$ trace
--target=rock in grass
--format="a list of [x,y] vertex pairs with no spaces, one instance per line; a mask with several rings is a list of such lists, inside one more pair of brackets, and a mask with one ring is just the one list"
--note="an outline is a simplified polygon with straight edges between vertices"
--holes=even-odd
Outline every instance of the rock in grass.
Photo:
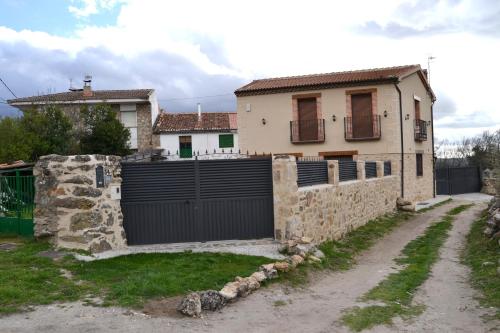
[[298,255],[293,255],[290,259],[292,267],[294,267],[294,268],[303,263],[304,259],[304,258]]
[[325,257],[325,255],[321,250],[317,249],[311,254],[314,256],[320,259],[326,258]]
[[195,317],[199,317],[201,313],[201,304],[200,295],[197,293],[191,293],[189,294],[183,298],[177,309],[179,312],[187,316]]
[[305,237],[301,237],[299,241],[299,243],[304,244],[310,244],[312,242],[312,238],[310,237],[309,237],[303,236]]
[[231,283],[227,283],[224,287],[219,293],[221,295],[229,301],[234,299],[238,296],[238,292],[239,282],[229,282]]
[[402,198],[403,197],[398,197],[397,200],[397,206],[407,206],[412,204],[413,203],[407,200]]
[[310,255],[308,258],[309,261],[314,262],[321,262],[321,259],[320,259],[313,255]]
[[206,290],[208,291],[203,291],[199,293],[201,305],[201,310],[217,311],[221,309],[226,305],[227,301],[225,297],[221,295],[218,291],[212,290]]
[[272,279],[278,276],[277,270],[274,268],[274,264],[271,263],[271,264],[262,265],[260,268],[260,272],[261,270],[265,275],[267,279]]
[[266,276],[263,272],[259,271],[260,272],[255,272],[249,277],[256,279],[259,283],[264,281],[266,280]]
[[274,268],[278,270],[278,271],[282,271],[285,272],[289,270],[289,264],[286,262],[278,262],[274,263]]

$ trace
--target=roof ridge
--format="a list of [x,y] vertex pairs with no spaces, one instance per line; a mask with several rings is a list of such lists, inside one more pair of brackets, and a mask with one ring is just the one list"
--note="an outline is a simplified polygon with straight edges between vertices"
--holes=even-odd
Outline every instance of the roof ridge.
[[356,70],[343,71],[333,72],[329,72],[309,74],[289,76],[275,77],[259,79],[253,80],[250,84],[255,82],[273,80],[283,80],[288,79],[303,78],[320,76],[331,75],[346,74],[353,73],[368,72],[382,70],[392,70],[396,69],[405,68],[420,67],[420,64],[414,64],[410,65],[405,65],[386,67],[368,68]]

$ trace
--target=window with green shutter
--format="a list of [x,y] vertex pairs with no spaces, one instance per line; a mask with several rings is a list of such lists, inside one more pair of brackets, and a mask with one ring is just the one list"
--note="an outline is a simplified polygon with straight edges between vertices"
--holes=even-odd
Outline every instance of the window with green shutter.
[[233,134],[220,134],[219,137],[219,148],[233,148],[234,146],[234,141]]

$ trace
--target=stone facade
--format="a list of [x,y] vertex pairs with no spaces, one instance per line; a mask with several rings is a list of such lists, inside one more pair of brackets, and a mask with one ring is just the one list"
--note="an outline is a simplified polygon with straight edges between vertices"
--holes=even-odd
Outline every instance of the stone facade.
[[[49,155],[41,157],[35,166],[33,171],[36,178],[35,187],[36,192],[35,199],[36,208],[34,212],[35,237],[48,237],[52,243],[61,248],[79,249],[98,252],[125,247],[126,243],[125,233],[122,225],[123,217],[119,200],[112,198],[112,191],[120,190],[121,179],[120,174],[121,170],[119,157],[99,155],[81,155],[71,156]],[[96,170],[97,166],[102,166],[104,170],[105,186],[97,188],[96,183]]]
[[297,168],[294,156],[278,157],[273,160],[274,215],[275,223],[275,237],[279,240],[291,239],[295,237],[311,237],[316,244],[329,239],[339,239],[350,231],[364,225],[370,220],[396,209],[396,200],[400,193],[400,185],[399,176],[389,176],[383,177],[383,165],[381,160],[377,162],[377,178],[365,179],[364,168],[364,161],[358,162],[358,180],[345,182],[338,182],[338,161],[328,161],[329,175],[329,184],[316,185],[299,188],[297,184]]

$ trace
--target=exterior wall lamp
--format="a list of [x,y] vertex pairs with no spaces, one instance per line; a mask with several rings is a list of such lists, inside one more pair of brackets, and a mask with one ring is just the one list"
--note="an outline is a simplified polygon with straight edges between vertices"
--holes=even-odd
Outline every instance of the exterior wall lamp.
[[262,118],[262,124],[265,125],[266,125],[266,121],[267,122],[265,118]]
[[427,125],[430,126],[431,125],[431,121],[429,121],[431,120],[427,121]]
[[386,111],[385,109],[383,114],[386,119],[388,115],[387,110]]
[[332,118],[333,122],[337,121],[336,120],[336,115],[333,115]]
[[410,116],[411,115],[407,114],[406,113],[405,120],[409,120]]

